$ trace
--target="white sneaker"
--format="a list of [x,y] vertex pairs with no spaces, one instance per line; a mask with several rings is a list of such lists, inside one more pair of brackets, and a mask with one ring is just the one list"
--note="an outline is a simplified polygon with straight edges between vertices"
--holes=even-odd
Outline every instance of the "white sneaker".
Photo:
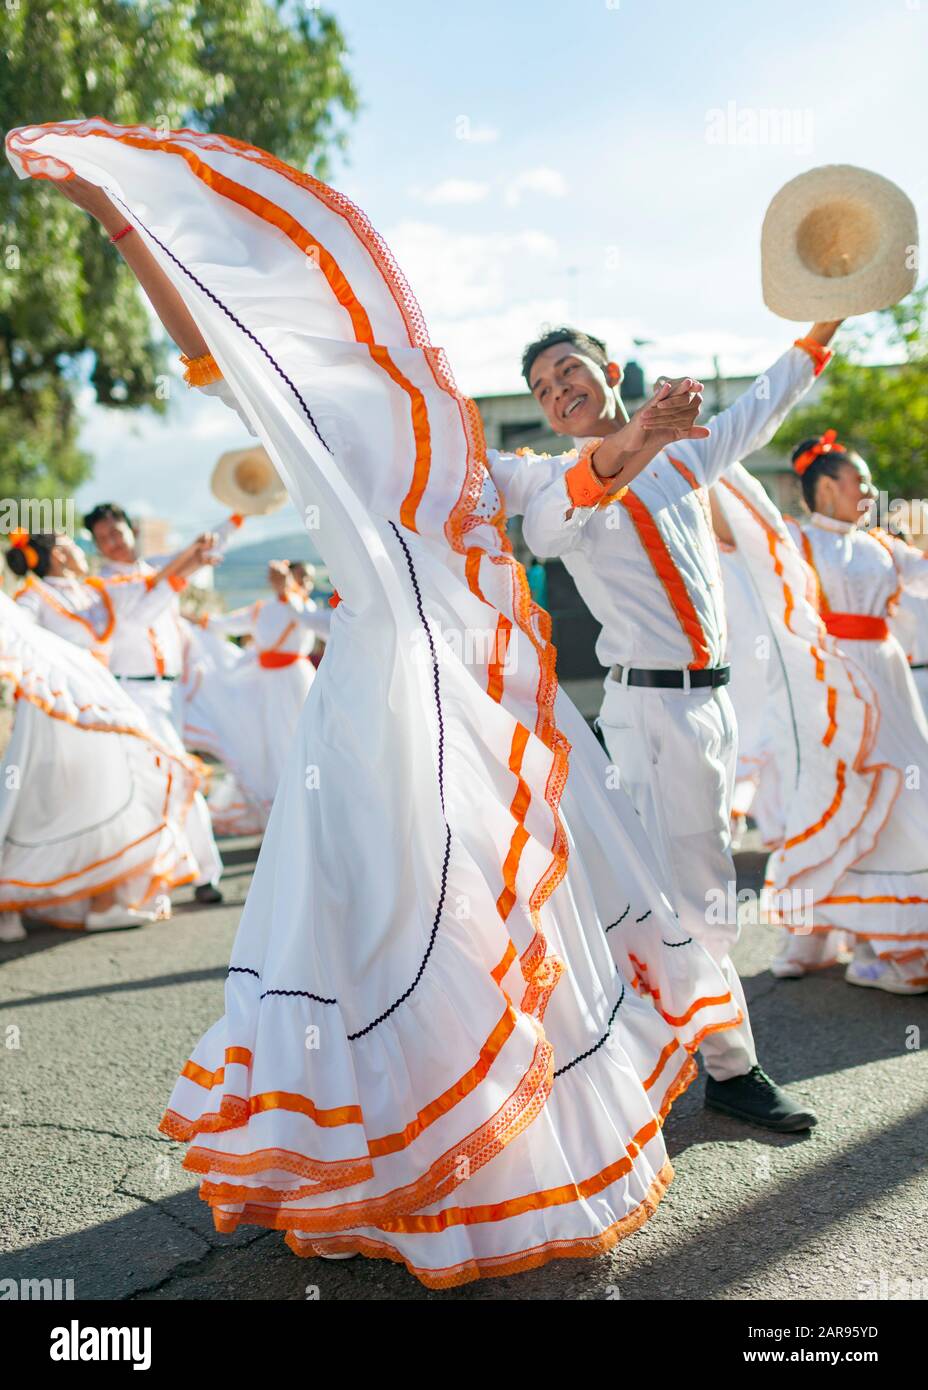
[[155,920],[154,914],[142,912],[135,909],[115,904],[102,912],[89,912],[86,916],[84,925],[86,930],[91,932],[143,926]]
[[359,1253],[355,1251],[342,1252],[326,1251],[315,1244],[312,1244],[312,1250],[314,1255],[321,1258],[329,1260],[344,1260],[353,1258]]
[[845,980],[852,985],[875,988],[898,995],[912,995],[928,993],[928,985],[916,985],[907,981],[897,965],[892,961],[875,957],[871,959],[855,958],[845,971]]
[[27,934],[22,924],[19,914],[14,912],[0,913],[0,942],[12,942],[25,939]]

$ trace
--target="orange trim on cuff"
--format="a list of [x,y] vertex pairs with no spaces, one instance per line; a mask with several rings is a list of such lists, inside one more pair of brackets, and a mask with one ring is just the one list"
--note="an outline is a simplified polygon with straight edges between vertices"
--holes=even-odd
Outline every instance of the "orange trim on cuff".
[[168,577],[168,582],[171,588],[176,592],[182,592],[187,586],[187,579],[177,575],[172,575]]
[[794,346],[806,352],[813,362],[814,366],[814,374],[817,378],[833,356],[833,352],[810,338],[801,338],[794,341]]
[[189,387],[199,387],[213,383],[222,379],[222,373],[212,354],[208,352],[193,359],[181,353],[180,360],[185,369],[184,374],[184,380]]
[[617,500],[627,491],[627,487],[611,491],[615,479],[601,479],[593,468],[592,461],[594,453],[603,441],[597,438],[589,441],[583,446],[577,463],[571,466],[565,474],[565,482],[569,499],[573,507],[593,507],[606,500]]

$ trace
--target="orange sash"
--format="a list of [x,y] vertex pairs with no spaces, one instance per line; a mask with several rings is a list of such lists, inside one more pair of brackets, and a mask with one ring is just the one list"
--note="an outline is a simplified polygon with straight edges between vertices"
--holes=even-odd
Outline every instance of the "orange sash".
[[824,625],[829,634],[840,639],[871,641],[884,641],[889,635],[889,626],[883,617],[860,614],[828,611],[821,614]]
[[265,669],[277,669],[287,667],[302,659],[301,654],[290,652],[283,652],[270,649],[258,653],[258,664]]

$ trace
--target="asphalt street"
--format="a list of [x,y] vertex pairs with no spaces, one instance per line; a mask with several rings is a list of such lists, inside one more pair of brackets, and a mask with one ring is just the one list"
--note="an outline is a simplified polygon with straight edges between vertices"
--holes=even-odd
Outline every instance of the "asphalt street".
[[[72,1278],[75,1298],[301,1300],[315,1292],[329,1300],[656,1299],[766,1300],[928,1296],[928,996],[901,998],[848,986],[837,968],[801,981],[776,981],[768,972],[775,936],[766,926],[745,929],[736,958],[746,983],[760,1059],[772,1075],[818,1109],[820,1126],[808,1136],[777,1137],[704,1110],[702,1077],[674,1107],[664,1130],[677,1179],[647,1227],[598,1260],[559,1260],[529,1274],[482,1281],[440,1294],[423,1288],[403,1267],[361,1257],[339,1263],[295,1258],[279,1233],[250,1228],[230,1237],[217,1234],[191,1174],[182,1169],[183,1147],[158,1135],[157,1125],[179,1069],[199,1036],[222,1012],[224,969],[256,854],[254,841],[226,841],[225,905],[201,910],[181,898],[172,921],[149,929],[92,936],[49,928],[31,929],[27,942],[0,947],[0,1278]],[[757,860],[745,857],[738,867],[748,878],[757,871]]]

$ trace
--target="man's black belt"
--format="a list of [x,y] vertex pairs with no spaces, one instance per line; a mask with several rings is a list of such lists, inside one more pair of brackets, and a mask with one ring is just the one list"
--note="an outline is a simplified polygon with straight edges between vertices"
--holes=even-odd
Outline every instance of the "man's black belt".
[[135,682],[176,681],[179,677],[175,675],[157,675],[153,674],[133,676],[113,673],[117,680],[133,681]]
[[633,668],[627,669],[620,665],[614,665],[610,672],[611,679],[618,683],[633,686],[680,689],[695,688],[716,688],[726,685],[730,679],[730,666],[686,671],[662,669],[653,670]]

